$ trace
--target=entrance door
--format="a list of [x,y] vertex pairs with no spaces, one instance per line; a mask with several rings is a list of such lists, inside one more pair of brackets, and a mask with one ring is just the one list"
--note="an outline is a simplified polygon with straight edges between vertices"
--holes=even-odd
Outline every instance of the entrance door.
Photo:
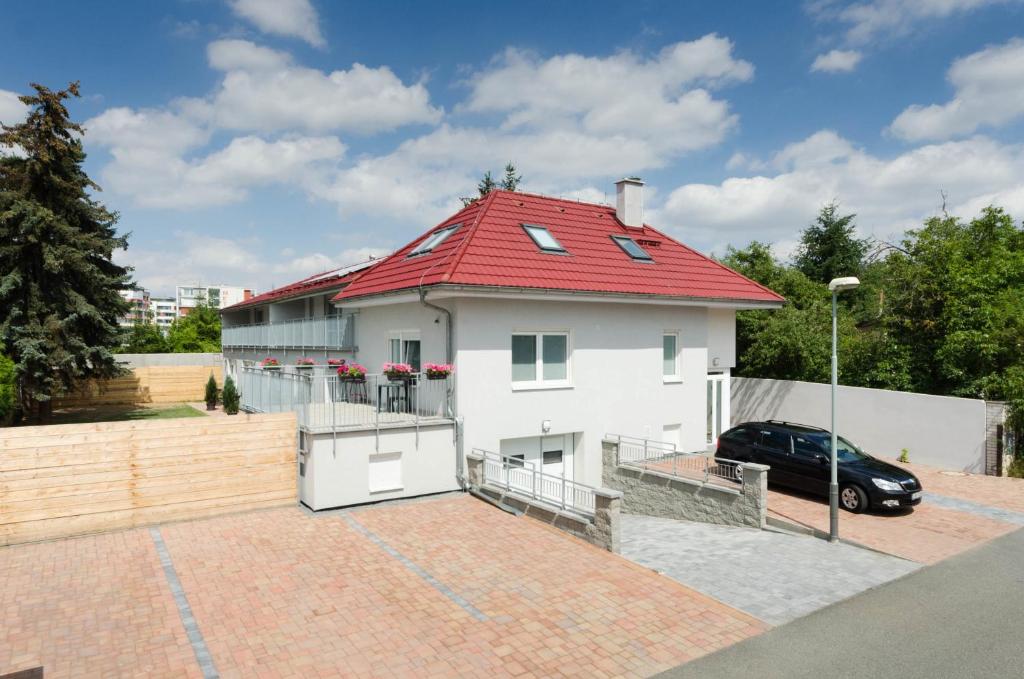
[[707,437],[706,442],[710,445],[714,444],[721,433],[729,428],[730,418],[730,377],[728,373],[707,373],[707,422],[706,429]]

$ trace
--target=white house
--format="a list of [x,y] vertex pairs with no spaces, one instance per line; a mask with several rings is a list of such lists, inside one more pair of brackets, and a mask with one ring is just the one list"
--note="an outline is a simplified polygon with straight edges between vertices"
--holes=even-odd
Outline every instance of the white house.
[[[252,302],[224,310],[224,354],[229,374],[241,375],[245,365],[278,350],[288,363],[300,354],[358,362],[374,373],[387,361],[409,362],[418,371],[428,362],[455,364],[442,407],[421,381],[404,402],[415,398],[417,437],[428,420],[446,433],[435,437],[452,443],[434,459],[427,449],[398,450],[398,441],[381,444],[379,413],[374,422],[374,447],[352,455],[361,465],[309,489],[340,505],[419,493],[418,476],[426,473],[454,488],[460,481],[464,454],[473,448],[493,451],[552,476],[594,486],[601,484],[601,440],[610,431],[670,442],[683,450],[704,450],[729,423],[729,374],[735,363],[735,310],[780,307],[782,297],[643,223],[641,181],[628,178],[617,183],[617,207],[498,190],[473,203],[390,256],[358,270],[341,272],[324,288],[269,293],[258,318]],[[338,435],[349,431],[334,406],[335,396],[314,384],[307,401],[333,401],[328,410],[307,407],[302,411],[312,433],[329,430],[333,460],[339,458]],[[301,346],[257,343],[256,336],[281,338],[284,331],[278,319],[309,328]],[[273,373],[274,383],[250,382],[249,392],[261,391],[265,410],[288,370]],[[377,411],[390,410],[386,387],[366,399]],[[339,321],[332,336],[322,320],[331,313]],[[342,494],[327,491],[342,479],[352,487]],[[401,422],[387,422],[397,437]],[[314,499],[313,508],[332,506]]]

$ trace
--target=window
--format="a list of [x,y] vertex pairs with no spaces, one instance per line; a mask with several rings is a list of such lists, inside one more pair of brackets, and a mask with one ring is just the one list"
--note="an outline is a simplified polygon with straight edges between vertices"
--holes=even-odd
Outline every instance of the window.
[[406,363],[412,366],[415,372],[419,372],[421,368],[421,344],[418,331],[399,331],[392,332],[389,338],[389,361],[396,363]]
[[545,252],[560,253],[567,253],[565,249],[551,234],[545,227],[535,225],[523,224],[523,228],[541,250]]
[[431,251],[447,239],[462,224],[455,224],[438,230],[428,236],[410,252],[408,256],[412,256],[426,253]]
[[793,451],[796,455],[807,458],[813,459],[825,453],[824,449],[817,443],[810,439],[799,436],[793,436]]
[[749,444],[757,442],[757,434],[752,430],[745,427],[741,427],[732,430],[721,435],[721,438],[731,442],[742,444]]
[[653,258],[631,238],[624,236],[610,236],[633,260],[647,261],[652,262]]
[[551,451],[543,451],[543,465],[557,464],[561,464],[563,460],[563,451],[559,450],[555,450]]
[[679,337],[677,332],[667,332],[663,334],[663,377],[665,381],[680,381],[678,341]]
[[785,433],[773,431],[768,431],[762,430],[761,445],[766,448],[772,451],[788,455],[791,451],[792,441],[791,435]]
[[518,386],[567,386],[569,381],[569,340],[568,333],[517,333],[512,336],[512,382]]

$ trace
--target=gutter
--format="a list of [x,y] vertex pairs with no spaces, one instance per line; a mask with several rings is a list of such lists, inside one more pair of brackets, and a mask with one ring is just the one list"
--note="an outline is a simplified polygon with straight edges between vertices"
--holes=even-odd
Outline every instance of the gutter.
[[[425,307],[442,312],[446,318],[445,328],[446,340],[446,361],[450,366],[453,362],[453,346],[452,315],[450,310],[427,301],[427,291],[421,284],[418,289],[420,301]],[[463,439],[460,418],[454,416],[454,411],[448,414],[453,417],[454,423],[453,431],[456,450],[456,478],[462,488],[466,490],[468,486],[463,467]],[[455,401],[456,393],[453,388],[452,396],[449,400],[450,405]]]

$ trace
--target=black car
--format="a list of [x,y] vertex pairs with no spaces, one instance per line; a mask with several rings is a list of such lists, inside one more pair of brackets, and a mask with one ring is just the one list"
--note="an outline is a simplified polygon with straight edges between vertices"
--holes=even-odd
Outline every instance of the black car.
[[[829,431],[799,424],[771,420],[763,422],[747,422],[731,428],[719,437],[715,456],[718,461],[727,464],[731,461],[759,463],[770,466],[768,477],[770,483],[825,496],[829,494],[831,435]],[[855,514],[868,509],[894,509],[915,506],[921,502],[922,488],[918,479],[908,471],[870,456],[843,437],[837,437],[837,472],[840,491],[839,505]]]

